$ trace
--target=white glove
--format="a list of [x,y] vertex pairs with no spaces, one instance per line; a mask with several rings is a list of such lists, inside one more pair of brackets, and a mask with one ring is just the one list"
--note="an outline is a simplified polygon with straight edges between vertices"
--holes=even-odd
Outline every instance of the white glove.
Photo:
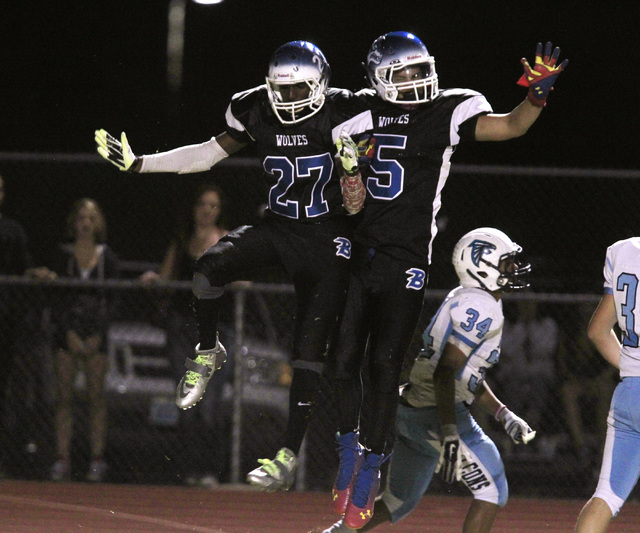
[[516,415],[503,405],[498,411],[497,418],[502,424],[506,432],[516,444],[522,443],[526,444],[534,438],[536,434],[525,421]]
[[443,426],[444,437],[439,459],[436,468],[435,473],[442,471],[442,480],[450,484],[456,481],[460,481],[462,474],[463,452],[463,444],[457,431],[457,427],[452,424]]
[[97,150],[100,155],[117,167],[122,171],[134,171],[135,165],[138,159],[134,154],[131,149],[127,139],[126,134],[122,132],[120,142],[104,129],[95,130],[95,139],[97,146]]

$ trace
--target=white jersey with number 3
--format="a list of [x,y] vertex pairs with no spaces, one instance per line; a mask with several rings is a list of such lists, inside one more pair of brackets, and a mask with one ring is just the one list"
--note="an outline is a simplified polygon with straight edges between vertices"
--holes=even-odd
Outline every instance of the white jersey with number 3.
[[605,293],[613,295],[615,301],[618,324],[622,332],[620,359],[620,377],[640,376],[640,345],[639,341],[640,329],[640,237],[635,237],[616,242],[607,249],[606,259],[604,269],[604,287]]
[[492,294],[479,288],[466,288],[458,287],[449,293],[423,334],[424,349],[420,353],[415,362],[410,375],[410,387],[404,391],[403,396],[415,407],[424,407],[436,405],[433,374],[446,344],[451,343],[460,349],[467,357],[466,363],[456,375],[455,401],[471,403],[479,386],[484,380],[486,371],[498,361],[504,321],[502,302],[496,300]]

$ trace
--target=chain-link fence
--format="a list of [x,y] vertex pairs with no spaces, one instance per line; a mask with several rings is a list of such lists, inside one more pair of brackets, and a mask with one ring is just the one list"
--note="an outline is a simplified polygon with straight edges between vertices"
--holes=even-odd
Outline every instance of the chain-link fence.
[[[18,219],[26,227],[36,264],[47,264],[49,254],[64,238],[65,220],[71,204],[80,197],[94,197],[106,211],[109,242],[123,263],[122,279],[97,282],[62,280],[43,283],[20,277],[0,276],[4,318],[0,324],[0,348],[8,381],[3,396],[1,460],[7,475],[46,480],[56,455],[54,421],[56,375],[54,371],[55,304],[62,294],[99,286],[115,304],[105,346],[109,362],[106,384],[108,400],[107,479],[114,482],[183,483],[194,466],[212,474],[221,482],[241,482],[260,457],[272,457],[280,446],[288,410],[289,346],[295,297],[282,271],[264,272],[255,283],[229,287],[220,338],[229,349],[229,358],[198,407],[181,413],[172,402],[178,371],[168,354],[176,327],[164,311],[167,293],[190,293],[189,282],[171,282],[150,287],[138,282],[140,272],[158,266],[183,212],[188,212],[193,192],[204,181],[215,181],[228,195],[228,227],[256,222],[264,195],[256,160],[230,158],[209,172],[192,176],[124,174],[92,156],[33,156],[0,154],[0,173],[6,182],[3,215]],[[600,296],[605,246],[633,234],[638,224],[635,205],[640,186],[638,173],[584,170],[454,167],[444,194],[423,320],[425,324],[456,280],[449,258],[453,245],[464,232],[479,226],[497,226],[522,245],[534,269],[531,292],[506,296],[503,355],[488,380],[500,398],[539,432],[528,447],[514,447],[496,422],[478,413],[478,420],[498,445],[505,460],[512,494],[585,497],[593,490],[609,401],[616,380],[586,339],[586,323]],[[334,441],[335,415],[329,386],[323,382],[320,403],[306,439],[298,488],[329,490],[337,467]],[[72,445],[72,477],[83,480],[90,459],[86,376],[81,372],[75,384],[75,430]],[[417,337],[407,358],[407,372],[420,344]],[[432,490],[452,490],[435,481]]]

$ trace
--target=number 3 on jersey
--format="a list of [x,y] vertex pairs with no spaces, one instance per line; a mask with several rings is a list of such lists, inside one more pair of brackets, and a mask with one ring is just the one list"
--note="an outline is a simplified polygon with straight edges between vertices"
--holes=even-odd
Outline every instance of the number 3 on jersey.
[[280,156],[270,156],[265,158],[264,165],[265,171],[277,178],[276,184],[272,186],[269,192],[269,209],[273,212],[286,217],[296,219],[300,218],[300,199],[286,198],[297,177],[303,179],[312,177],[312,171],[317,170],[317,178],[312,190],[310,205],[304,206],[306,217],[311,218],[327,213],[330,209],[324,197],[324,188],[331,178],[333,167],[333,163],[330,153],[296,158],[295,167],[288,158]]
[[628,347],[637,348],[639,345],[639,340],[636,328],[634,311],[636,306],[636,301],[638,285],[638,280],[636,276],[632,274],[624,273],[618,277],[616,290],[622,292],[626,291],[626,296],[625,303],[621,305],[621,313],[625,318],[626,322],[626,326],[623,331],[623,345]]

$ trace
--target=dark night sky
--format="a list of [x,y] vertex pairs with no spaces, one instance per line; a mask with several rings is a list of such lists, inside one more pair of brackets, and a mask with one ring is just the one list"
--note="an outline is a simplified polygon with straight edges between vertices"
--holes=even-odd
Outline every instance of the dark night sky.
[[16,2],[12,8],[4,8],[1,64],[2,131],[0,152],[93,152],[93,130],[101,126],[115,133],[125,129],[135,151],[140,154],[205,140],[222,131],[224,111],[232,94],[262,83],[269,57],[280,44],[295,39],[311,40],[324,51],[333,69],[332,85],[356,89],[363,85],[361,63],[372,40],[384,32],[402,29],[418,34],[435,57],[441,87],[466,87],[481,91],[497,112],[507,112],[522,100],[525,90],[515,84],[522,71],[518,60],[524,55],[533,62],[536,42],[550,40],[561,47],[571,64],[561,77],[544,113],[526,137],[501,145],[461,150],[454,162],[605,168],[640,168],[640,149],[637,131],[637,84],[631,83],[637,63],[636,22],[623,3],[599,3],[588,10],[583,2],[507,1],[294,2],[290,0],[274,2],[227,0],[216,6],[188,6],[183,91],[176,101],[169,97],[166,80],[167,0],[65,1]]

